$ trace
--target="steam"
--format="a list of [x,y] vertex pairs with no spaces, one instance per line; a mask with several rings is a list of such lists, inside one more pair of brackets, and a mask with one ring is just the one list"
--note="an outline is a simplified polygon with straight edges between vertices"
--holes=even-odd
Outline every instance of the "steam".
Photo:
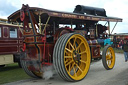
[[46,79],[44,80],[49,80],[51,77],[52,79],[55,73],[55,71],[53,65],[49,65],[51,66],[43,66],[42,70],[43,70],[42,78]]

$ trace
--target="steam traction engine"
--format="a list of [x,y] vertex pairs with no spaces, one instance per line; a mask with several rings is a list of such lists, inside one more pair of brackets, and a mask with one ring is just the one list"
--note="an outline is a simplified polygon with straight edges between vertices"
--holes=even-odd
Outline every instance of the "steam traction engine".
[[[70,81],[78,81],[83,79],[87,74],[89,70],[90,66],[91,59],[94,59],[101,58],[100,51],[101,43],[110,36],[110,22],[120,22],[123,20],[119,18],[107,17],[104,9],[77,5],[74,11],[74,13],[61,12],[44,9],[40,8],[30,7],[27,5],[23,5],[21,9],[17,11],[8,17],[9,21],[23,23],[23,25],[24,29],[22,30],[24,37],[24,47],[22,50],[21,60],[21,64],[26,73],[30,76],[36,78],[41,78],[43,74],[43,70],[44,66],[48,66],[53,64],[56,71],[59,75],[59,76],[65,80]],[[102,57],[103,65],[105,69],[109,70],[113,68],[115,63],[115,54],[113,48],[110,46],[105,46],[105,47],[102,53]],[[106,21],[108,26],[99,24],[99,21]]]

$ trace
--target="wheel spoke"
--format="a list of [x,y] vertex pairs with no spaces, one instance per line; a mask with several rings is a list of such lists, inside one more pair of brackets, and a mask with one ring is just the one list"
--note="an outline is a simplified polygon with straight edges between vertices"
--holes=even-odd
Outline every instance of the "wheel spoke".
[[85,51],[83,51],[79,53],[81,55],[88,52]]
[[66,48],[65,48],[68,52],[72,53],[72,51],[70,49]]
[[76,65],[81,72],[83,72],[81,68],[76,64]]
[[69,44],[73,49],[74,51],[75,49],[71,43],[70,41]]
[[82,63],[86,64],[86,61],[80,60]]
[[74,66],[73,68],[73,72],[74,70],[75,77],[77,77],[76,71]]
[[107,60],[107,64],[109,67],[109,60]]
[[108,54],[110,58],[111,54],[111,53]]
[[111,60],[112,58],[110,56],[108,60]]
[[75,64],[76,63],[72,63],[70,68],[69,69],[69,74],[70,72],[73,68]]
[[109,66],[110,65],[112,64],[112,60],[109,60],[110,62]]
[[110,62],[112,61],[108,60],[108,66],[112,63]]
[[113,53],[110,49],[110,53],[112,57]]
[[65,66],[67,66],[73,62],[73,60],[72,60],[68,62]]
[[68,53],[65,49],[65,52],[68,56]]
[[64,58],[72,58],[72,56],[64,56]]
[[70,44],[67,44],[68,47],[66,48],[70,49]]
[[77,51],[83,43],[84,42],[81,42],[76,49]]
[[107,55],[106,54],[106,59],[109,60],[111,58]]
[[106,55],[107,56],[111,55],[110,54],[109,50],[107,50]]
[[76,38],[75,36],[74,39],[73,47],[75,47],[74,49],[76,49]]
[[109,52],[107,52],[106,55],[107,57],[109,54]]
[[65,64],[70,60],[68,59],[66,59]]
[[111,60],[112,58],[112,56],[111,55],[107,55],[106,58],[107,60]]

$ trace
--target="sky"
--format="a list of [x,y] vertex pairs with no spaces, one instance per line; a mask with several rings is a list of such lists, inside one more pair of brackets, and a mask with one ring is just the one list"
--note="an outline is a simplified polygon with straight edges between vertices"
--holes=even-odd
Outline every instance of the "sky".
[[[115,33],[128,33],[128,9],[127,11],[128,5],[128,0],[0,0],[0,18],[4,18],[6,19],[9,15],[18,10],[22,7],[22,4],[27,4],[31,7],[36,7],[48,9],[53,10],[59,11],[72,12],[74,9],[76,5],[82,5],[95,7],[104,8],[106,10],[106,14],[107,16],[118,17],[123,19],[123,22],[119,22],[116,27],[114,31],[112,32]],[[111,25],[111,31],[113,28],[115,23],[110,23]]]

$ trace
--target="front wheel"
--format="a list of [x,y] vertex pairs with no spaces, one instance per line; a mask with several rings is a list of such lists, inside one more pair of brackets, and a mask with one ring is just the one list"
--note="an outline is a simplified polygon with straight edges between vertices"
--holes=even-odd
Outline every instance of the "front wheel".
[[109,45],[105,46],[105,48],[103,49],[102,56],[102,60],[103,66],[104,66],[106,70],[110,70],[113,69],[113,68],[115,64],[115,53],[113,49],[110,45]]

